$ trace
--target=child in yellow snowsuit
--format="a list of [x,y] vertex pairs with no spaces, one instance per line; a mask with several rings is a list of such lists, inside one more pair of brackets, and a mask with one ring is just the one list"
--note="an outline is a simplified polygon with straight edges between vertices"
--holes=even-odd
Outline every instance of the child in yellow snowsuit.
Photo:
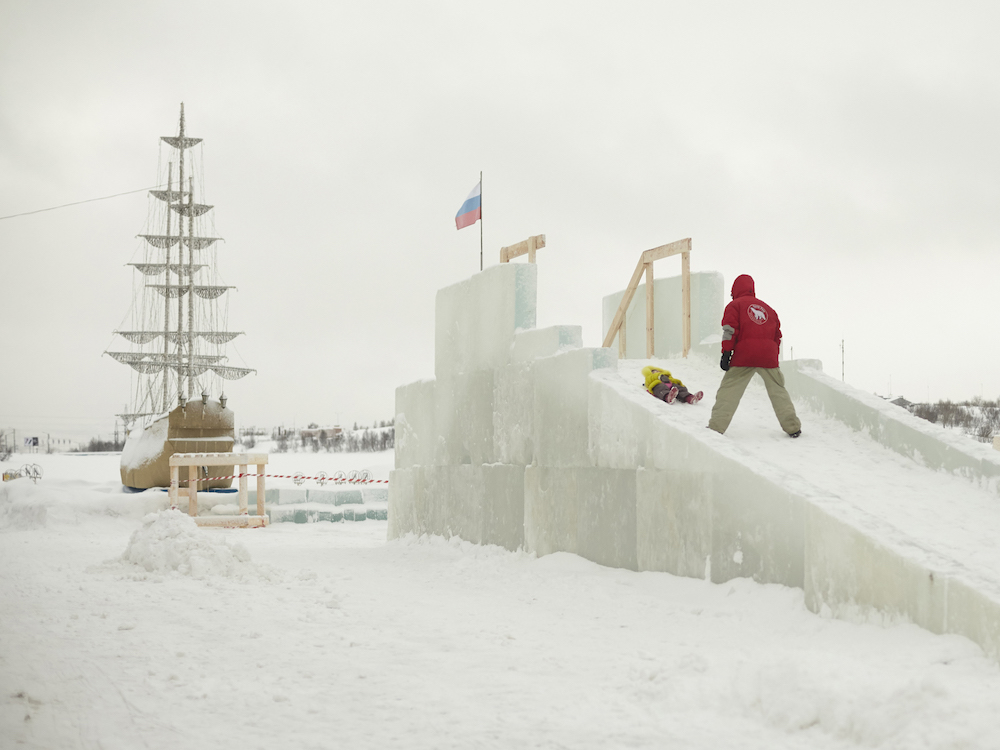
[[696,404],[703,396],[703,392],[691,393],[681,380],[672,376],[670,372],[661,368],[649,366],[642,369],[646,390],[655,397],[663,400],[667,403],[672,403],[676,399],[689,404]]

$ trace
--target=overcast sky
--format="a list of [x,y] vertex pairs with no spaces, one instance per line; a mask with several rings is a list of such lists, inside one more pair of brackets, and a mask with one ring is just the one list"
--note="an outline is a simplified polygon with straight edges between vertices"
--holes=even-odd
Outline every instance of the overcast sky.
[[[453,216],[482,171],[486,265],[496,265],[500,247],[543,232],[549,245],[539,253],[539,325],[580,324],[588,347],[601,345],[601,297],[625,287],[641,250],[692,236],[692,270],[754,275],[759,295],[781,315],[788,354],[822,359],[827,371],[840,377],[840,343],[846,341],[846,380],[864,390],[916,399],[1000,397],[1000,347],[994,346],[1000,202],[1000,5],[984,2],[686,3],[452,2],[59,2],[8,0],[0,5],[0,217],[154,185],[160,136],[176,134],[179,103],[184,101],[189,135],[204,138],[205,201],[214,205],[224,280],[240,289],[229,305],[231,328],[244,331],[229,362],[259,371],[227,389],[240,426],[372,421],[393,416],[395,386],[433,376],[434,294],[479,269],[479,226],[455,231]],[[110,435],[128,396],[131,369],[104,356],[131,303],[133,255],[146,218],[147,196],[138,194],[0,221],[0,426],[71,436]],[[656,276],[676,275],[680,263],[659,262]]]

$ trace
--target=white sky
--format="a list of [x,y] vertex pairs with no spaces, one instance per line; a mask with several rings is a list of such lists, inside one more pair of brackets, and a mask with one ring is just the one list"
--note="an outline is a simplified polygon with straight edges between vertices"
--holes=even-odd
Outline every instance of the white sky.
[[[259,372],[227,389],[240,426],[370,421],[392,417],[395,386],[433,375],[433,311],[435,290],[479,271],[479,226],[455,232],[453,216],[483,170],[486,264],[497,264],[499,247],[544,232],[549,246],[539,253],[539,325],[582,324],[586,346],[601,344],[601,297],[624,287],[642,249],[692,236],[692,269],[753,274],[759,295],[777,309],[795,357],[816,357],[839,376],[841,338],[846,340],[848,382],[867,390],[916,400],[1000,396],[1000,351],[990,345],[1000,191],[1000,47],[996,43],[1000,7],[990,3],[628,3],[578,3],[342,2],[244,3],[12,2],[0,4],[0,216],[141,188],[155,183],[159,136],[175,134],[180,101],[185,103],[189,134],[203,139],[208,203],[214,204],[224,280],[240,289],[231,301],[230,326],[244,331],[230,362]],[[0,222],[0,427],[108,437],[128,395],[130,369],[103,356],[131,303],[131,260],[146,218],[146,196],[139,194]],[[661,261],[656,276],[676,275],[679,265]]]

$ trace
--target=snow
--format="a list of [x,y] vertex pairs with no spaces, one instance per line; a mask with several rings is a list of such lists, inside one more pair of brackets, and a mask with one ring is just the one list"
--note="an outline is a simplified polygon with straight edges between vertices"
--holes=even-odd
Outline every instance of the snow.
[[176,573],[204,579],[212,576],[239,577],[250,562],[250,555],[243,543],[201,533],[192,518],[176,509],[168,509],[147,515],[142,522],[142,526],[133,533],[120,559],[123,564],[137,566],[154,573]]
[[128,470],[137,469],[155,459],[162,453],[164,444],[167,438],[169,426],[169,414],[164,414],[151,422],[148,428],[144,429],[140,426],[129,432],[122,453],[122,468]]
[[[37,485],[23,478],[0,486],[0,738],[4,747],[274,748],[279,747],[498,747],[987,748],[1000,746],[1000,668],[967,638],[935,635],[909,624],[852,623],[809,613],[800,590],[739,579],[721,584],[657,573],[606,568],[564,552],[542,557],[433,536],[408,536],[386,543],[387,522],[275,524],[256,530],[197,529],[180,513],[167,511],[164,492],[121,493],[117,456],[38,455],[45,474]],[[837,478],[845,462],[870,453],[862,479],[845,477],[859,508],[887,514],[906,503],[893,484],[901,478],[892,453],[875,454],[870,440],[855,446],[817,414],[803,413],[804,435],[797,443],[781,434],[763,394],[750,389],[725,439],[766,461],[785,461]],[[366,468],[386,479],[393,454],[271,454],[269,471],[284,474]],[[714,392],[714,373],[692,361],[675,372],[708,395],[700,406],[663,405],[663,418],[705,423]],[[969,521],[967,546],[981,556],[978,522]],[[962,479],[941,475],[945,490],[973,486]],[[922,469],[907,492],[934,477]],[[948,530],[958,547],[961,529]]]

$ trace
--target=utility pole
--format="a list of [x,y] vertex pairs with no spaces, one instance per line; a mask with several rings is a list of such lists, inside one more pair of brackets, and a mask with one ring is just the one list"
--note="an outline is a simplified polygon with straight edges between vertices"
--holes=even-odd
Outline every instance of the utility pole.
[[841,343],[842,363],[842,382],[845,382],[845,348],[844,341],[843,338]]

